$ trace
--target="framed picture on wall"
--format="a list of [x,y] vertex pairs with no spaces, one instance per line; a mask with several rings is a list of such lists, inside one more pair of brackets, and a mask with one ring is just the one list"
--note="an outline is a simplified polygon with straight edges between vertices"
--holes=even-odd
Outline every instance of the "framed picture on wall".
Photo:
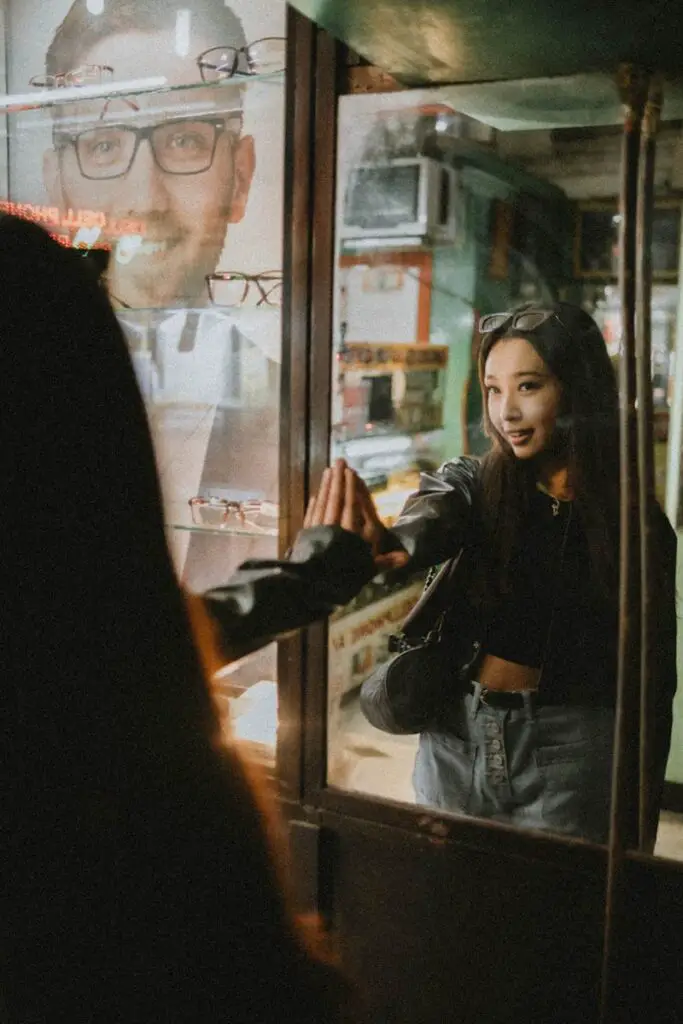
[[491,204],[490,213],[490,252],[488,268],[488,276],[494,280],[507,280],[510,272],[510,251],[513,244],[513,238],[515,223],[515,210],[512,204],[501,199],[494,199]]
[[[616,199],[579,204],[577,209],[574,260],[575,277],[587,279],[616,279],[618,275],[618,256],[620,217]],[[652,235],[652,270],[654,280],[677,280],[681,227],[681,201],[674,199],[656,201],[653,214]]]

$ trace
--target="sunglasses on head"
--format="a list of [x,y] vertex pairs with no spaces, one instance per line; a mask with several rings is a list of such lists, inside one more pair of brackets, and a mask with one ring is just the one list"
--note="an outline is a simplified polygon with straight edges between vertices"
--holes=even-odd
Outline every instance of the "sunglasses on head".
[[554,317],[568,335],[570,333],[554,310],[533,309],[516,312],[503,312],[486,315],[480,318],[478,327],[481,334],[487,334],[504,328],[526,332],[532,332]]

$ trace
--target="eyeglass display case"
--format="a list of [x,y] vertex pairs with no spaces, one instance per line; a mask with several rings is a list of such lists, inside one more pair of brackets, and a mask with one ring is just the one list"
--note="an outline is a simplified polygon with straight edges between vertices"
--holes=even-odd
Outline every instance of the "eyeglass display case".
[[[128,345],[151,424],[164,497],[169,541],[180,577],[189,589],[199,591],[223,582],[245,558],[276,556],[280,523],[278,475],[282,281],[282,214],[284,165],[285,5],[277,0],[254,7],[239,0],[232,5],[170,5],[148,0],[136,5],[54,2],[21,4],[7,1],[2,6],[6,63],[0,113],[6,137],[6,163],[0,175],[0,209],[40,223],[61,243],[97,258]],[[233,702],[237,731],[250,686],[260,684],[249,699],[271,724],[246,729],[261,758],[274,765],[277,662],[275,647],[223,672],[218,687],[219,702]]]

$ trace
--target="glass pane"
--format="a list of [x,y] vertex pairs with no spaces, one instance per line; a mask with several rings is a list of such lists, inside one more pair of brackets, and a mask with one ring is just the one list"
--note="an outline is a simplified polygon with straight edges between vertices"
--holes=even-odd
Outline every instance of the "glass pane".
[[[680,318],[679,268],[681,239],[681,201],[676,195],[677,156],[680,143],[680,120],[662,123],[657,140],[652,250],[651,355],[655,493],[657,501],[679,535],[681,523],[679,504],[680,462],[680,389],[675,370]],[[612,262],[618,229],[617,209],[613,199],[585,202],[580,211],[580,242],[588,268],[583,289],[583,304],[600,325],[616,369],[620,362],[622,327],[618,290],[614,268],[607,270],[607,263]],[[683,743],[680,691],[673,703],[673,724],[660,821],[654,853],[664,856],[683,858],[683,764],[681,757]],[[651,672],[651,686],[662,691],[665,696],[656,717],[664,726],[663,749],[668,741],[667,715],[671,710],[670,691],[675,680],[674,659],[681,665],[681,638],[667,640],[666,630],[659,632],[676,598],[669,595],[656,567],[653,579],[655,628],[657,632],[657,659],[661,658],[665,668]],[[676,577],[680,581],[681,548],[679,544]],[[676,583],[672,573],[671,589],[681,594],[680,582]]]
[[[7,120],[4,111],[0,111],[0,196],[4,197],[8,195],[8,154],[7,131]],[[7,67],[6,60],[7,48],[6,25],[6,4],[0,4],[0,83],[3,93],[7,93]]]
[[[384,522],[414,555],[401,575],[379,577],[330,622],[328,782],[335,787],[510,825],[605,841],[609,819],[617,638],[616,593],[618,475],[615,367],[619,334],[607,313],[614,303],[622,129],[618,96],[604,75],[565,80],[457,87],[344,97],[340,103],[332,457],[344,456],[366,482]],[[394,636],[421,593],[428,569],[463,553],[453,580],[436,585],[444,596],[441,644],[396,658]],[[412,506],[417,525],[407,526],[400,513],[421,481],[433,496]],[[378,695],[389,692],[394,719],[379,714]],[[436,624],[426,613],[420,637]],[[480,328],[481,317],[502,314]]]
[[[105,282],[125,334],[149,412],[164,494],[170,543],[182,582],[197,592],[222,583],[244,559],[275,557],[278,539],[278,442],[281,315],[278,301],[261,301],[258,283],[263,272],[280,274],[284,107],[284,4],[277,0],[256,6],[241,0],[183,7],[154,0],[124,6],[89,1],[87,6],[49,0],[26,0],[9,4],[8,76],[9,190],[4,171],[3,208],[44,224],[63,244],[99,252],[108,263]],[[234,701],[237,731],[253,740],[262,756],[274,756],[276,696],[275,649],[269,649],[220,676],[221,701]],[[200,53],[218,45],[240,47],[271,36],[281,62],[263,69],[265,44],[257,46],[259,60],[229,80],[205,84],[197,62]],[[228,303],[213,303],[206,277],[224,269],[249,277],[250,285]],[[31,85],[30,79],[47,75],[49,81]],[[254,729],[254,714],[266,724]]]
[[[681,452],[683,417],[683,362],[680,357],[683,347],[683,294],[680,289],[681,231],[682,206],[679,198],[666,198],[667,194],[680,188],[680,155],[681,122],[663,125],[658,142],[655,169],[657,191],[653,232],[652,358],[655,478],[657,499],[664,508],[677,537],[675,588],[678,601],[676,657],[678,679],[683,678],[683,636],[680,601],[683,579],[683,546],[681,539],[683,512],[681,485]],[[673,723],[661,814],[655,854],[683,860],[683,696],[680,684],[673,702]]]

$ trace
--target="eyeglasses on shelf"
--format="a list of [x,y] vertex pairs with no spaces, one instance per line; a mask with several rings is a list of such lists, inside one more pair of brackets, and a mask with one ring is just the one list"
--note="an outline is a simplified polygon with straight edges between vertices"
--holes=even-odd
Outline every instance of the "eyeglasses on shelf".
[[283,275],[281,271],[267,271],[257,274],[250,274],[233,271],[223,271],[206,275],[206,281],[210,300],[215,306],[226,307],[238,307],[244,304],[253,286],[258,296],[255,306],[265,305],[275,307],[280,306],[282,302]]
[[285,69],[286,57],[286,40],[281,37],[265,37],[242,47],[237,48],[232,46],[214,47],[203,52],[196,59],[202,80],[207,84],[214,83],[238,76],[248,76],[280,72]]
[[48,75],[35,75],[29,81],[30,85],[37,88],[59,88],[98,83],[109,80],[113,76],[114,70],[110,65],[84,64],[69,71]]
[[193,524],[200,526],[228,530],[232,528],[260,534],[277,535],[278,527],[279,507],[277,503],[259,499],[249,499],[242,501],[210,497],[195,496],[189,499]]

